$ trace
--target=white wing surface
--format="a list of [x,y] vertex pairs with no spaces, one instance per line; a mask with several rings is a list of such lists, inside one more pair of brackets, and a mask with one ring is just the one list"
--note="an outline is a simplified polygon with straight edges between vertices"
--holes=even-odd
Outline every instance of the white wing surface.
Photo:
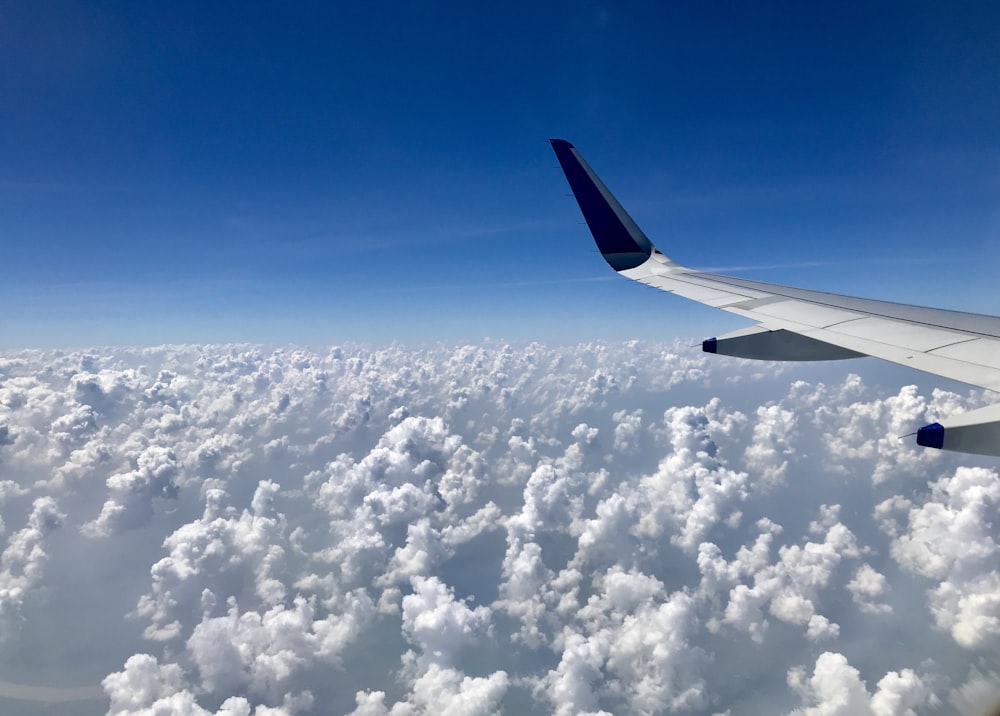
[[[619,275],[756,321],[756,326],[704,341],[703,349],[711,353],[767,360],[833,360],[869,355],[993,391],[1000,391],[1000,317],[921,307],[821,292],[692,270],[666,258],[647,238],[573,146],[565,140],[552,139],[552,146],[602,255]],[[916,442],[925,446],[957,451],[1000,456],[1000,403],[918,429]]]

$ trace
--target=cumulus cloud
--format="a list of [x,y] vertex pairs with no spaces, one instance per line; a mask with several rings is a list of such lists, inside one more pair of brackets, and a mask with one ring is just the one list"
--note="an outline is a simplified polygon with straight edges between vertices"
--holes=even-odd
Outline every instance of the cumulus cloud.
[[413,593],[406,596],[403,601],[402,629],[408,640],[420,649],[420,658],[438,664],[454,664],[458,650],[474,643],[477,637],[489,631],[490,609],[483,605],[473,609],[455,599],[453,593],[439,580],[433,577],[428,578],[414,577],[412,581]]
[[45,537],[62,525],[66,515],[59,511],[57,503],[49,496],[34,499],[26,527],[11,535],[0,557],[0,640],[6,640],[17,627],[23,603],[42,580],[44,567],[47,557],[44,547]]
[[721,410],[718,401],[714,399],[702,408],[671,408],[664,415],[663,436],[672,448],[655,473],[641,480],[641,489],[648,506],[639,523],[640,534],[645,537],[654,538],[665,532],[673,532],[671,540],[686,550],[693,551],[710,530],[746,497],[748,473],[729,468],[719,457],[717,441],[731,435],[746,419],[741,413]]
[[227,503],[229,495],[216,487],[206,490],[204,511],[201,518],[183,525],[165,539],[163,545],[170,553],[151,566],[152,590],[141,598],[136,612],[150,621],[145,633],[148,639],[171,640],[183,634],[182,616],[201,608],[220,591],[227,596],[245,597],[268,607],[282,602],[286,595],[285,585],[273,576],[287,552],[284,517],[270,509],[270,498],[278,489],[275,483],[263,480],[254,493],[251,510],[238,511]]
[[499,713],[499,704],[509,684],[506,672],[499,671],[486,678],[467,677],[459,670],[432,664],[414,683],[410,700],[396,703],[387,708],[384,692],[357,692],[357,708],[350,712],[350,716],[416,716],[420,714],[440,714],[448,716],[474,716]]
[[[568,346],[336,347],[317,351],[246,346],[191,346],[70,352],[25,351],[0,357],[0,536],[0,659],[16,666],[19,653],[46,654],[36,672],[9,678],[77,686],[102,682],[107,701],[82,714],[278,714],[705,713],[906,714],[983,703],[1000,657],[1000,573],[995,518],[1000,501],[1000,476],[984,459],[925,451],[897,437],[934,418],[978,406],[982,396],[922,388],[907,371],[845,374],[842,364],[764,370],[670,345],[631,343]],[[93,654],[85,669],[69,655]]]
[[940,699],[932,693],[927,683],[911,669],[905,669],[900,672],[891,671],[879,680],[873,693],[869,693],[857,669],[851,666],[841,653],[825,652],[817,659],[812,675],[808,677],[804,669],[794,668],[788,672],[788,683],[806,705],[792,714],[806,716],[915,716],[921,707],[937,707],[941,705]]
[[745,450],[745,457],[748,468],[760,474],[761,482],[766,485],[781,485],[788,468],[788,456],[794,452],[794,444],[796,420],[796,412],[775,404],[756,408],[757,421],[753,430],[752,440]]
[[556,713],[579,713],[593,710],[597,702],[596,693],[605,692],[622,705],[615,709],[635,713],[674,712],[700,709],[706,704],[706,685],[701,670],[708,660],[703,650],[690,644],[688,639],[696,629],[695,604],[691,596],[683,592],[666,594],[662,583],[646,574],[613,570],[604,576],[603,591],[591,597],[577,615],[579,622],[566,626],[560,640],[563,644],[561,661],[542,683]]
[[[972,648],[1000,639],[1000,546],[997,535],[996,521],[1000,505],[1000,476],[993,470],[964,467],[932,483],[930,497],[919,506],[909,499],[889,499],[877,506],[876,512],[882,519],[883,528],[893,537],[892,554],[901,566],[936,583],[929,591],[930,608],[937,624],[948,631],[960,645]],[[901,516],[904,526],[900,526],[896,516]]]
[[384,692],[357,692],[356,697],[357,707],[351,714],[391,714],[395,716],[430,713],[460,716],[496,713],[509,684],[508,674],[500,669],[484,677],[467,676],[458,666],[461,653],[475,646],[479,640],[491,637],[491,610],[484,606],[472,608],[455,598],[453,592],[437,578],[414,577],[412,581],[413,593],[403,598],[402,627],[406,640],[418,650],[405,652],[402,658],[405,672],[410,673],[412,686],[408,698],[386,707]]
[[876,602],[877,598],[886,593],[889,588],[885,576],[878,572],[868,564],[863,564],[857,571],[853,579],[847,584],[847,588],[850,592],[855,603],[865,612],[874,613],[890,612],[892,607],[887,604]]
[[137,654],[127,660],[123,671],[111,674],[104,679],[103,686],[110,698],[109,715],[114,716],[136,715],[150,716],[290,716],[303,708],[312,707],[312,699],[308,696],[301,696],[288,699],[289,708],[260,706],[254,707],[243,697],[227,697],[217,710],[206,709],[199,705],[193,693],[185,687],[183,673],[175,664],[159,664],[155,657],[145,654]]
[[153,445],[145,448],[134,459],[134,468],[127,472],[115,474],[108,478],[107,483],[111,496],[105,503],[99,516],[85,526],[85,533],[94,536],[104,536],[113,531],[137,527],[146,523],[153,513],[153,500],[157,497],[174,497],[177,487],[174,481],[177,474],[177,461],[173,451],[165,447]]

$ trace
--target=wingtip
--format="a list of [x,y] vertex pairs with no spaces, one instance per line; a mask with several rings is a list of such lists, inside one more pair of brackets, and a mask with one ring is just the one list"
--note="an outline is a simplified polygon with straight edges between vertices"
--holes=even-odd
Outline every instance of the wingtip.
[[649,259],[653,249],[652,244],[570,143],[564,139],[552,138],[550,142],[599,249],[608,264],[617,272],[637,267]]

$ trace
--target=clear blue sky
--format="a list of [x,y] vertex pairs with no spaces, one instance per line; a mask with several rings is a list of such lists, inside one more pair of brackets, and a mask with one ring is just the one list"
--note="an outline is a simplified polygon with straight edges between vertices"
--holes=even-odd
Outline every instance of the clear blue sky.
[[615,278],[596,252],[546,140],[564,136],[576,145],[655,242],[675,259],[697,267],[740,267],[741,275],[843,292],[992,313],[1000,312],[995,276],[1000,257],[1000,8],[996,3],[478,3],[45,2],[0,2],[0,346],[13,347],[237,340],[321,344],[351,340],[475,339],[552,340],[712,335],[742,325],[730,317]]

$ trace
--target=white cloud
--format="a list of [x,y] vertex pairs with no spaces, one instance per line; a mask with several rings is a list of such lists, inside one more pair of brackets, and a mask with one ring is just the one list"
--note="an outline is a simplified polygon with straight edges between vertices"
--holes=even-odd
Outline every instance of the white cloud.
[[50,497],[41,497],[34,500],[27,526],[11,535],[0,557],[0,641],[8,639],[17,628],[23,603],[29,596],[31,590],[38,587],[43,578],[43,568],[47,558],[44,545],[45,537],[61,526],[66,517],[59,509],[54,499]]
[[608,710],[632,713],[679,712],[701,708],[706,702],[705,683],[701,670],[709,658],[701,649],[690,644],[689,639],[695,628],[695,601],[683,592],[667,594],[662,582],[646,574],[614,568],[601,577],[599,590],[563,629],[555,642],[561,646],[561,660],[538,685],[538,690],[546,695],[556,713],[587,713],[600,711],[598,694],[605,694],[618,706]]
[[782,368],[784,373],[662,345],[593,343],[576,346],[337,347],[322,351],[236,346],[13,354],[0,361],[0,480],[2,655],[10,664],[20,648],[52,657],[38,679],[79,684],[80,664],[58,660],[103,639],[93,657],[113,714],[219,714],[744,713],[778,713],[800,703],[800,713],[923,714],[943,703],[965,703],[986,689],[998,652],[997,473],[963,457],[924,451],[897,437],[931,418],[976,406],[982,398],[907,386],[909,372],[886,389],[837,365]]
[[643,537],[654,538],[666,532],[673,532],[675,524],[681,528],[670,539],[686,550],[692,552],[712,528],[746,497],[748,477],[747,473],[730,469],[718,457],[718,441],[732,434],[746,420],[741,413],[720,411],[718,401],[714,399],[703,408],[687,407],[669,409],[664,415],[663,435],[672,449],[661,462],[656,473],[643,479],[640,484],[641,493],[649,505],[639,521],[637,532]]
[[178,471],[177,459],[172,449],[151,444],[134,457],[134,468],[128,472],[115,474],[108,478],[107,485],[112,496],[106,501],[99,516],[85,527],[85,533],[97,536],[106,536],[112,532],[142,526],[153,516],[153,500],[158,497],[165,498],[173,497],[177,488],[175,481]]
[[500,713],[499,704],[508,687],[509,681],[505,672],[500,671],[483,678],[469,677],[455,669],[433,664],[415,681],[410,701],[396,703],[390,708],[386,706],[384,692],[358,692],[356,696],[357,708],[350,712],[350,716],[416,716],[420,714],[440,714],[444,716],[483,716]]
[[623,410],[612,414],[616,423],[614,431],[614,448],[616,454],[635,454],[639,452],[640,447],[639,443],[642,438],[642,409],[630,413]]
[[[929,592],[930,609],[938,626],[949,631],[958,644],[971,648],[997,641],[1000,636],[1000,545],[997,538],[996,518],[1000,505],[1000,475],[989,469],[961,467],[950,477],[943,477],[932,483],[930,498],[918,507],[911,500],[890,499],[876,507],[884,529],[893,537],[892,555],[902,567],[937,583]],[[897,515],[906,520],[906,528],[900,529]]]
[[402,629],[408,640],[419,648],[421,658],[432,663],[450,665],[454,663],[458,650],[473,643],[489,631],[491,611],[487,606],[480,606],[473,609],[455,599],[451,590],[437,578],[413,577],[412,582],[414,592],[403,599]]
[[855,535],[839,521],[839,506],[820,505],[821,519],[810,524],[810,531],[823,537],[821,542],[814,541],[780,546],[777,561],[770,562],[771,544],[783,528],[765,518],[758,523],[759,534],[752,546],[741,546],[734,560],[727,562],[716,545],[704,542],[699,549],[698,564],[702,574],[701,591],[718,604],[721,591],[732,584],[721,618],[713,618],[709,623],[710,628],[717,629],[724,623],[749,634],[754,641],[761,643],[765,640],[769,624],[765,609],[774,617],[781,621],[806,627],[806,636],[813,642],[837,637],[840,627],[818,612],[817,603],[843,560],[856,558],[861,554]]
[[854,601],[862,611],[869,613],[884,613],[891,612],[891,606],[874,601],[879,597],[885,594],[889,589],[885,576],[877,571],[868,564],[863,564],[858,569],[853,579],[847,584],[847,588],[851,593]]
[[745,450],[745,457],[748,468],[760,474],[762,483],[768,486],[780,485],[783,481],[788,467],[788,458],[794,451],[794,444],[796,424],[796,412],[774,405],[757,407],[757,421],[754,426],[752,440]]
[[352,595],[343,609],[318,619],[315,602],[298,596],[290,609],[280,605],[272,607],[262,614],[255,611],[240,613],[236,600],[230,599],[226,616],[204,619],[195,627],[186,647],[199,674],[201,688],[210,693],[248,692],[274,701],[286,693],[297,671],[312,661],[320,661],[339,666],[341,653],[360,633],[373,616],[374,608],[364,591]]
[[608,713],[598,709],[598,700],[595,687],[600,684],[608,652],[608,644],[602,639],[588,638],[581,634],[571,634],[566,638],[560,661],[556,669],[549,672],[543,693],[548,697],[553,712],[559,716],[568,716],[572,714],[581,714]]
[[[255,604],[273,606],[286,598],[286,586],[274,576],[288,550],[284,516],[271,510],[271,498],[278,488],[274,482],[261,481],[251,502],[260,512],[245,510],[238,514],[228,503],[228,495],[215,487],[206,490],[204,511],[201,517],[180,527],[163,542],[170,554],[151,565],[152,590],[139,601],[137,613],[150,619],[145,635],[153,640],[169,640],[182,636],[184,629],[182,622],[185,612],[198,614],[204,601],[205,590],[228,597],[253,598]],[[238,585],[239,594],[230,593]]]
[[228,697],[216,712],[200,707],[193,693],[184,687],[182,671],[173,664],[158,664],[156,658],[147,654],[138,654],[129,658],[125,665],[124,671],[111,674],[104,679],[103,684],[111,702],[108,713],[112,716],[252,716],[290,716],[291,712],[287,710],[262,707],[253,708],[244,697]]
[[386,708],[383,692],[358,692],[356,696],[357,707],[352,714],[391,714],[395,716],[430,713],[457,716],[498,713],[499,703],[508,687],[509,678],[506,672],[498,670],[484,677],[467,676],[458,666],[460,653],[491,635],[490,621],[491,610],[483,605],[472,609],[455,598],[451,590],[436,578],[413,577],[412,582],[413,592],[402,600],[402,628],[408,642],[418,649],[403,655],[404,671],[412,672],[411,692],[408,699]]
[[788,671],[788,684],[802,699],[805,708],[791,713],[803,716],[916,716],[918,707],[938,707],[942,703],[930,690],[924,679],[908,668],[898,672],[892,671],[880,679],[873,694],[869,693],[857,669],[851,666],[841,653],[825,652],[817,659],[812,676],[807,676],[803,668],[794,668]]

